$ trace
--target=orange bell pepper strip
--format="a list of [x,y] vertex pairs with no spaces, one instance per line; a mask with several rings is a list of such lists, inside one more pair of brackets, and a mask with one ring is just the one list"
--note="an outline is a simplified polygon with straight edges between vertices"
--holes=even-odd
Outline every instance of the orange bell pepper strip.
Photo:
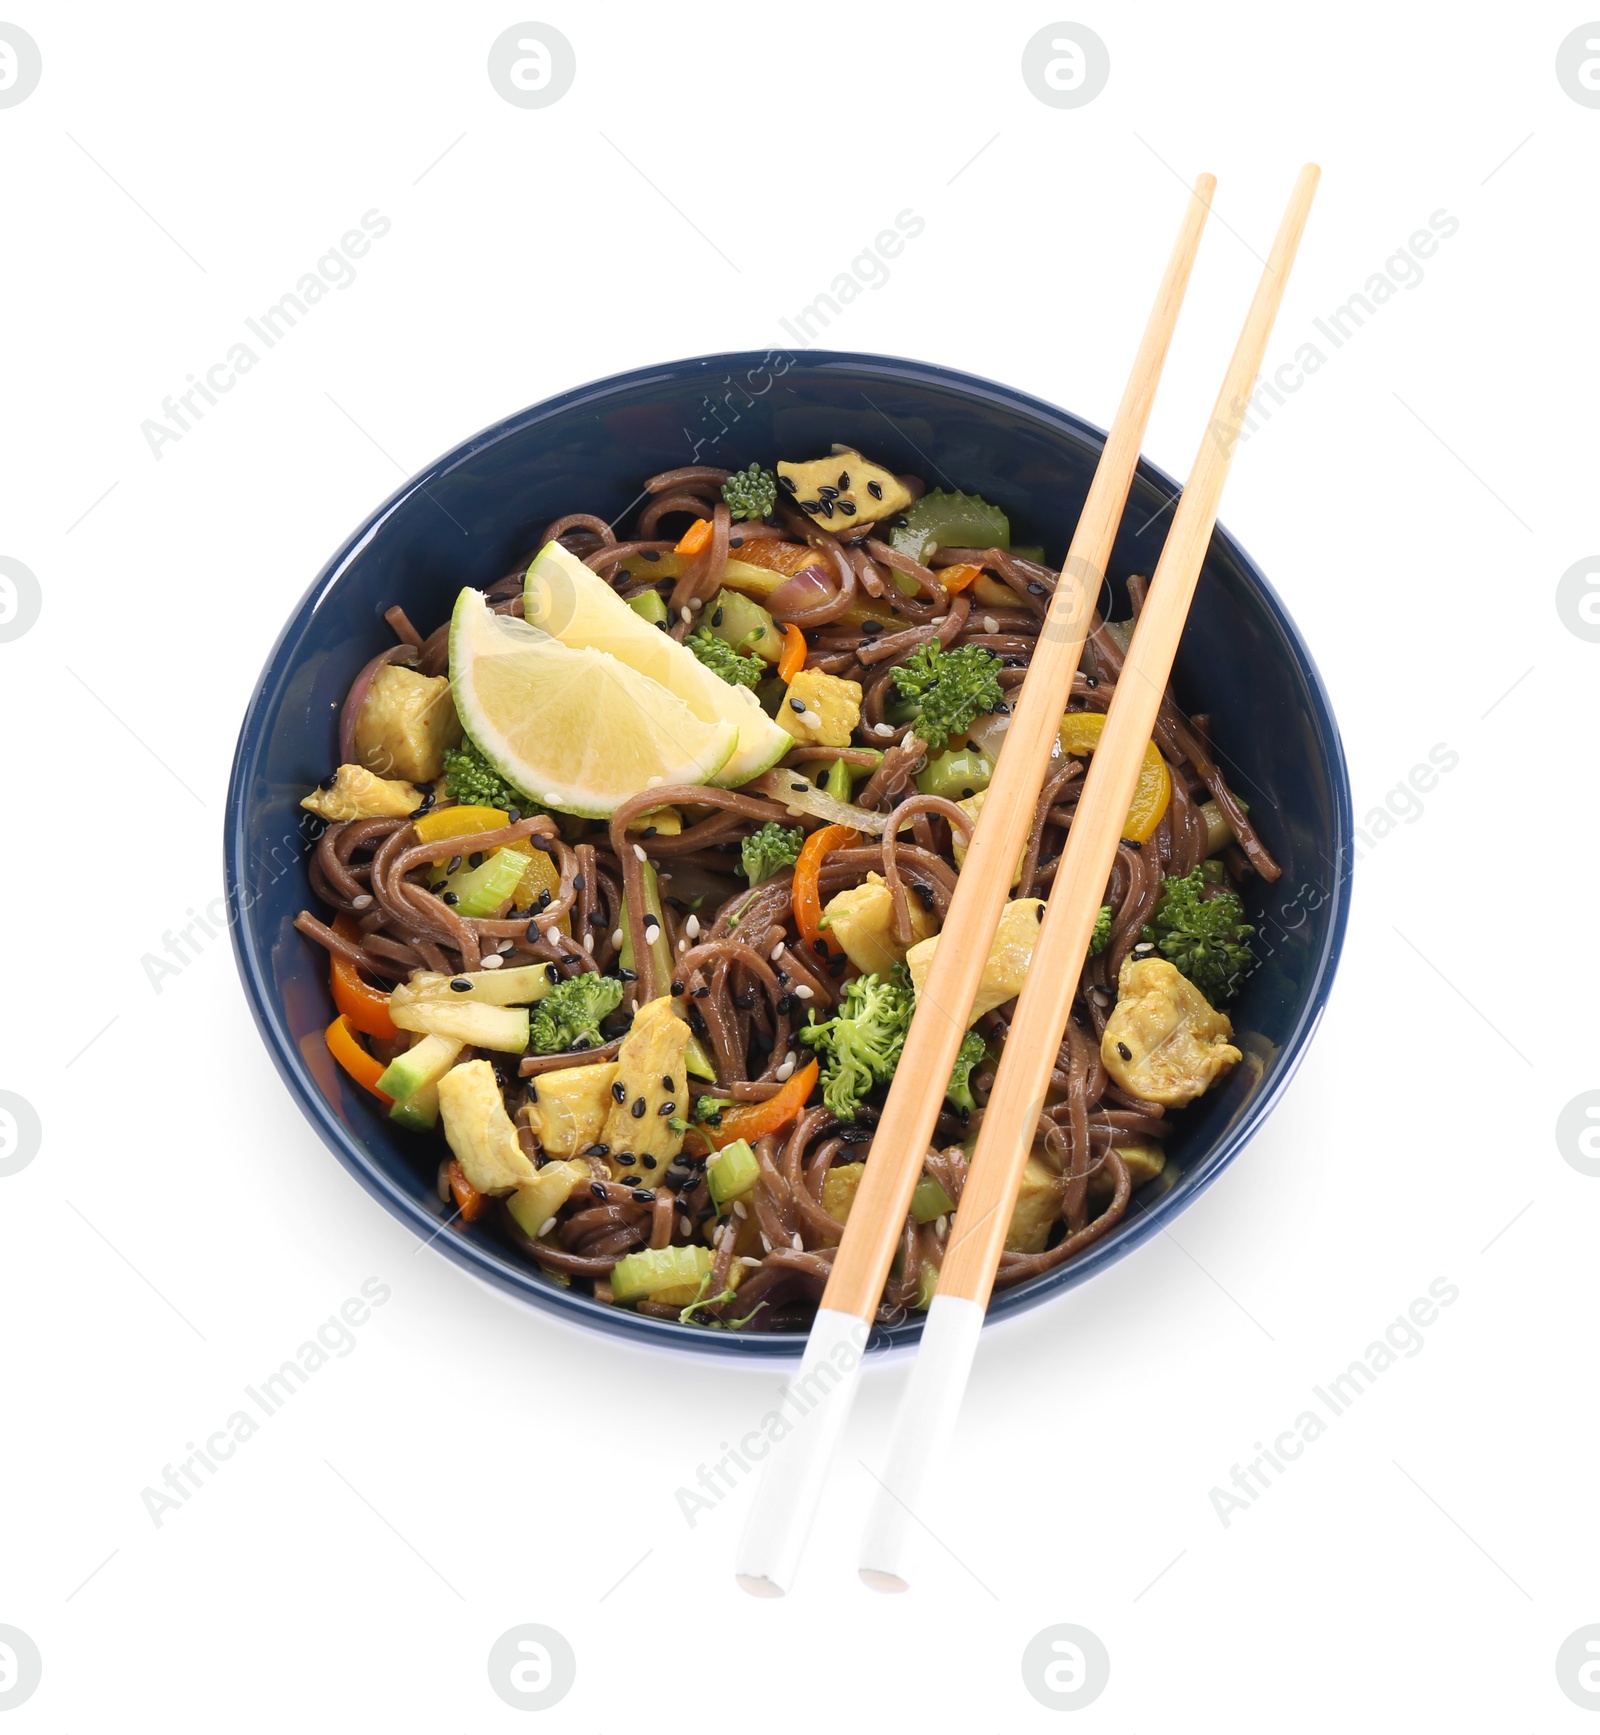
[[858,840],[858,834],[853,828],[830,823],[807,836],[799,854],[793,875],[792,904],[796,921],[807,944],[814,949],[816,940],[823,939],[830,953],[837,954],[842,950],[821,927],[822,908],[818,881],[822,862],[832,850],[848,846]]
[[[339,1012],[345,1016],[354,1029],[368,1035],[386,1038],[395,1037],[398,1033],[390,1015],[388,993],[372,986],[362,978],[356,966],[337,954],[330,954],[332,996]],[[334,924],[335,932],[345,938],[358,943],[359,931],[348,916],[340,916]]]
[[777,667],[778,674],[785,683],[790,683],[804,669],[808,648],[803,631],[796,625],[790,624],[785,627],[784,646]]
[[959,563],[941,569],[940,576],[943,585],[947,592],[954,593],[964,590],[973,584],[982,573],[982,568],[976,564],[966,563]]
[[393,1099],[378,1088],[378,1080],[386,1069],[358,1041],[346,1016],[342,1013],[327,1027],[325,1038],[328,1049],[340,1066],[356,1081],[386,1105],[392,1105]]
[[473,1186],[458,1161],[453,1158],[447,1167],[447,1179],[463,1220],[470,1223],[476,1220],[487,1207],[488,1198]]
[[763,1102],[738,1104],[722,1112],[720,1128],[704,1127],[700,1130],[708,1141],[719,1149],[740,1139],[755,1140],[782,1129],[800,1114],[819,1076],[819,1063],[813,1058],[804,1068],[796,1071],[775,1095]]
[[674,553],[681,555],[697,555],[705,549],[711,538],[713,528],[711,522],[698,517],[675,546]]

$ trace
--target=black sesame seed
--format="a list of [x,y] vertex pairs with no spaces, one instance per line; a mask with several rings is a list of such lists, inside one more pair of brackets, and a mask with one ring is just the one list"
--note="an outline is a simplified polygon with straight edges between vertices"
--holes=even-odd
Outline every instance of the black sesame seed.
[[997,714],[1009,715],[1011,710],[1009,704],[1005,702],[1002,702],[993,708]]
[[724,609],[720,606],[714,610],[711,619],[711,626],[716,629],[723,624],[724,616]]
[[1124,1042],[1118,1042],[1117,1047],[1117,1051],[1120,1056],[1125,1062],[1132,1060],[1132,1052]]
[[816,778],[816,786],[820,789],[825,788],[830,774],[827,768],[818,771]]
[[468,859],[468,867],[475,869],[482,865],[484,858],[484,852],[478,851],[472,853]]
[[572,883],[575,890],[582,891],[586,889],[586,878],[584,874],[579,873],[574,876]]
[[672,1114],[676,1112],[676,1103],[670,1099],[662,1103],[658,1109],[658,1116],[664,1117]]
[[804,700],[797,698],[791,698],[789,702],[791,709],[798,713],[802,713],[807,709]]
[[642,558],[653,563],[659,562],[661,557],[659,551],[648,550],[644,550],[640,552]]
[[641,834],[642,838],[647,839],[652,838],[657,835],[658,829],[657,825],[651,824],[645,828]]
[[538,900],[538,907],[542,910],[547,908],[552,900],[552,891],[548,888],[542,888]]
[[893,520],[893,527],[898,528],[909,528],[909,519],[904,515],[900,515]]
[[924,907],[930,909],[934,907],[935,896],[931,886],[922,882],[912,882],[912,890]]
[[1141,844],[1139,840],[1129,839],[1125,838],[1121,840],[1126,847],[1137,851],[1141,849]]
[[473,985],[470,980],[463,978],[454,978],[450,984],[452,991],[460,993],[471,992]]
[[610,1154],[610,1148],[606,1143],[597,1141],[586,1148],[586,1154],[603,1157]]
[[801,510],[814,515],[819,509],[819,502],[798,502]]
[[665,619],[660,619],[654,623],[657,628],[665,633],[670,633],[670,622]]
[[821,498],[830,500],[838,498],[840,490],[837,488],[824,485],[819,488],[818,493]]
[[872,497],[879,500],[883,499],[883,490],[880,484],[874,480],[870,480],[867,484],[867,490]]
[[784,993],[778,997],[775,1003],[775,1011],[781,1015],[787,1015],[792,1009],[795,1002],[794,996],[788,993]]
[[797,793],[803,793],[809,791],[809,785],[805,783],[791,783],[791,791]]
[[1046,906],[1040,902],[1036,907],[1036,918],[1041,924],[1044,919]]
[[819,935],[812,942],[813,950],[820,956],[826,958],[831,951],[827,941]]
[[851,502],[844,500],[839,500],[837,503],[839,510],[844,514],[852,516],[856,514],[856,506]]
[[1048,588],[1044,583],[1037,581],[1029,581],[1026,587],[1029,593],[1033,595],[1042,595],[1046,593]]
[[647,1169],[653,1170],[658,1166],[656,1157],[645,1153],[640,1159],[643,1167]]
[[704,1222],[716,1214],[716,1207],[709,1203],[699,1209],[695,1214],[695,1222]]
[[626,1085],[619,1080],[612,1083],[611,1092],[614,1100],[621,1103],[626,1101],[627,1094]]
[[885,630],[883,622],[870,618],[862,623],[862,631],[865,636],[872,637],[881,633]]
[[962,799],[969,799],[974,795],[974,790],[970,786],[962,788]]
[[645,1204],[654,1204],[655,1194],[653,1190],[640,1188],[632,1191],[631,1196],[634,1201]]
[[788,492],[792,493],[796,492],[796,485],[791,477],[781,474],[777,477],[778,485]]
[[743,546],[743,537],[732,536],[728,539],[730,548],[737,548]]
[[643,1118],[647,1107],[646,1099],[641,1095],[632,1105],[630,1112],[635,1119]]
[[691,997],[697,999],[703,999],[709,996],[711,992],[709,986],[702,984],[691,991]]
[[839,476],[837,485],[840,490],[848,489],[850,484],[849,480],[849,476],[847,472],[841,472]]
[[447,891],[442,894],[442,901],[448,906],[455,906],[459,901],[458,895],[452,891]]
[[429,884],[429,891],[436,895],[445,890],[448,883],[447,881],[443,880]]
[[680,997],[684,992],[685,984],[680,980],[674,979],[671,984],[671,993],[673,998]]
[[629,569],[623,568],[613,574],[612,584],[617,584],[625,582],[631,579],[633,575]]
[[789,973],[780,966],[775,969],[776,980],[781,984],[787,985],[792,979]]
[[637,1160],[632,1152],[621,1152],[616,1154],[615,1161],[621,1166],[627,1167],[635,1165]]
[[459,853],[451,857],[446,867],[446,874],[452,874],[459,870],[463,858]]
[[508,812],[508,822],[513,824],[519,822],[522,817],[521,809],[511,808]]
[[621,980],[630,983],[634,982],[638,980],[638,973],[625,967],[619,967],[618,973]]
[[607,1189],[605,1184],[599,1181],[591,1182],[591,1193],[599,1200],[604,1201],[607,1197]]
[[1085,685],[1092,689],[1097,687],[1099,683],[1097,677],[1091,675],[1085,677]]
[[751,990],[742,992],[734,996],[734,1004],[741,1009],[750,1009],[754,1005],[756,997],[755,992]]
[[820,502],[820,508],[823,515],[828,518],[833,517],[834,507],[833,499],[823,498]]
[[835,978],[840,977],[848,966],[849,960],[847,954],[841,953],[829,960],[827,967],[828,973]]
[[[548,962],[544,970],[548,981],[552,986],[560,983],[562,979],[560,972],[556,965]],[[532,940],[538,938],[538,932],[535,924],[530,924],[528,936]]]

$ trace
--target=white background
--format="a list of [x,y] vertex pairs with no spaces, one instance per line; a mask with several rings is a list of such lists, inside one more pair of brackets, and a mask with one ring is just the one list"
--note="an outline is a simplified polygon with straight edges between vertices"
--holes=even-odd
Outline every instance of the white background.
[[[516,1622],[555,1625],[578,1653],[578,1681],[550,1728],[1056,1727],[1022,1687],[1022,1647],[1050,1622],[1089,1626],[1111,1653],[1110,1688],[1077,1722],[1100,1731],[1428,1723],[1478,1729],[1582,1727],[1553,1672],[1560,1641],[1600,1615],[1594,1573],[1593,1251],[1600,1194],[1555,1148],[1559,1108],[1594,1085],[1593,700],[1600,653],[1557,618],[1556,579],[1596,545],[1593,327],[1600,116],[1562,93],[1554,56],[1582,10],[1119,6],[1072,11],[1109,45],[1110,85],[1083,110],[1046,108],[1020,79],[1023,43],[1063,13],[1032,6],[564,6],[542,13],[576,48],[576,85],[548,110],[512,108],[486,78],[488,43],[528,13],[483,5],[154,9],[6,1],[43,50],[40,88],[0,117],[4,338],[0,551],[39,575],[43,617],[0,652],[5,1036],[0,1081],[39,1110],[43,1153],[0,1187],[4,1507],[0,1615],[40,1646],[45,1678],[15,1728],[521,1728],[487,1683],[489,1645]],[[782,1605],[745,1600],[729,1576],[745,1486],[689,1527],[673,1496],[774,1402],[778,1374],[649,1358],[506,1304],[417,1243],[354,1186],[300,1119],[256,1039],[224,938],[155,991],[140,960],[221,891],[220,814],[237,723],[280,622],[333,547],[403,476],[484,424],[581,381],[669,356],[766,345],[904,208],[927,229],[826,334],[829,344],[941,360],[1109,420],[1193,173],[1221,184],[1146,450],[1183,475],[1296,168],[1310,157],[1326,174],[1270,353],[1279,363],[1441,209],[1460,230],[1241,450],[1222,516],[1278,585],[1318,657],[1344,728],[1359,818],[1443,742],[1460,762],[1361,862],[1345,963],[1321,1034],[1271,1125],[1165,1238],[984,1342],[918,1589],[894,1601],[858,1587],[853,1547],[904,1365],[868,1379],[798,1592]],[[158,461],[139,428],[374,207],[393,222],[359,269]],[[159,1528],[140,1497],[373,1275],[393,1292],[337,1358]],[[1210,1496],[1440,1276],[1460,1298],[1287,1473],[1225,1527]]]

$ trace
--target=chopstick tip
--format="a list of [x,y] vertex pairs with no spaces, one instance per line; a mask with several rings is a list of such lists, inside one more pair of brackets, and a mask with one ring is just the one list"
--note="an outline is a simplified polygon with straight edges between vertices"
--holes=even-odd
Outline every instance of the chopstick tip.
[[1194,187],[1195,196],[1208,204],[1214,194],[1217,184],[1217,179],[1215,175],[1208,172],[1203,172],[1197,177]]

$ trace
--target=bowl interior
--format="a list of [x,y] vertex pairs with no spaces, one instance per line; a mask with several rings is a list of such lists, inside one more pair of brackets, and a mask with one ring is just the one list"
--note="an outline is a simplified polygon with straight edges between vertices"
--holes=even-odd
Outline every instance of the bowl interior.
[[[388,1209],[431,1237],[448,1214],[433,1189],[440,1145],[390,1126],[375,1103],[331,1063],[321,1036],[332,1015],[323,953],[292,930],[295,913],[312,904],[305,869],[315,827],[297,802],[335,764],[338,708],[359,667],[393,639],[382,612],[399,601],[424,633],[446,618],[461,586],[486,586],[532,550],[544,525],[567,511],[625,514],[648,474],[694,461],[734,467],[851,443],[895,470],[981,494],[1006,508],[1018,544],[1043,543],[1050,564],[1061,562],[1103,443],[1102,433],[1063,411],[993,383],[916,362],[815,351],[695,358],[597,382],[514,416],[450,452],[379,508],[319,575],[275,645],[241,731],[228,800],[226,855],[236,955],[257,1022],[284,1079],[331,1150]],[[1255,883],[1249,903],[1262,961],[1232,1011],[1245,1061],[1223,1085],[1179,1116],[1166,1174],[1136,1198],[1125,1221],[1101,1243],[1054,1273],[994,1297],[990,1317],[1003,1317],[1086,1278],[1184,1206],[1239,1149],[1283,1088],[1316,1025],[1333,973],[1346,915],[1351,802],[1338,734],[1312,661],[1276,595],[1242,550],[1217,528],[1174,674],[1183,708],[1208,713],[1219,757],[1284,871],[1276,887]],[[719,1333],[636,1316],[558,1288],[479,1228],[455,1225],[432,1244],[492,1284],[612,1330],[699,1353],[797,1353],[800,1335]],[[1125,576],[1154,570],[1177,484],[1142,464],[1113,554],[1114,615],[1126,614]],[[921,1331],[918,1317],[879,1330],[881,1343],[907,1342]]]

